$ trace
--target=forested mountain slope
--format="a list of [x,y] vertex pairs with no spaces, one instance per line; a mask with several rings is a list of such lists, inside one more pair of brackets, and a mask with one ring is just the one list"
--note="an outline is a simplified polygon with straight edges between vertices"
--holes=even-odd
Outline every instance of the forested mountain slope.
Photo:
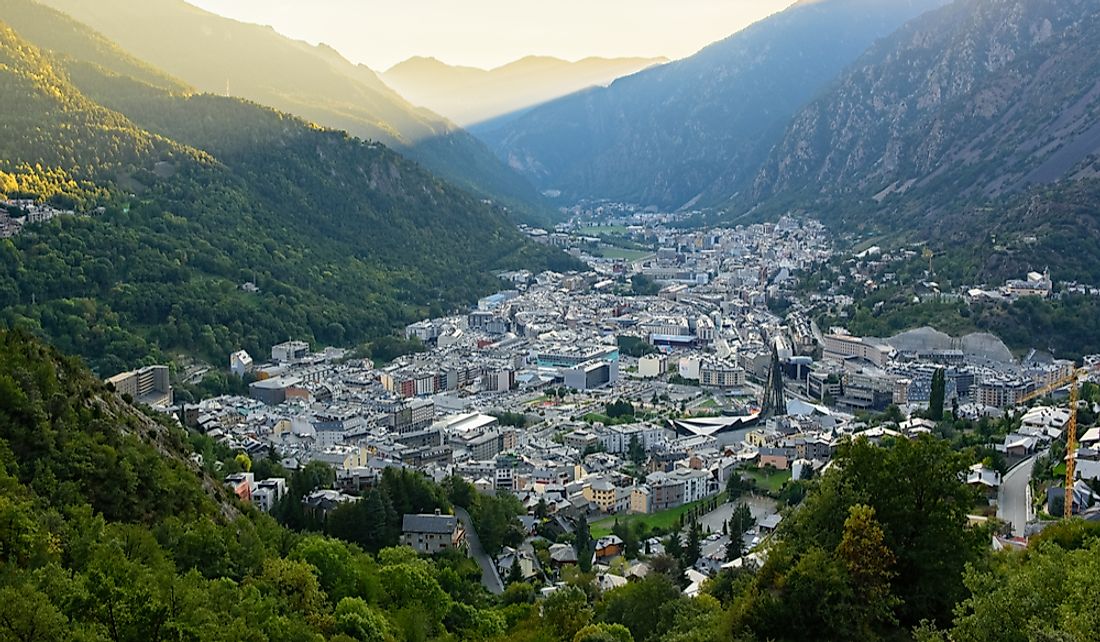
[[[0,601],[0,638],[25,642],[201,640],[207,642],[242,640],[321,642],[328,640],[482,639],[503,632],[504,622],[478,584],[476,564],[459,556],[422,561],[410,550],[388,549],[373,557],[354,545],[322,536],[294,533],[249,506],[233,503],[219,481],[212,477],[224,461],[194,461],[196,445],[214,443],[185,431],[167,418],[147,415],[114,395],[78,363],[22,334],[0,330]],[[448,506],[440,488],[410,474],[387,475],[398,496],[398,509],[422,513]],[[290,494],[304,493],[331,480],[331,470],[316,464],[290,479]],[[279,465],[266,460],[256,462],[260,477]],[[233,463],[233,452],[222,454]]]
[[[38,17],[71,34],[57,58],[43,52],[5,26],[0,34],[0,78],[8,108],[0,113],[3,153],[0,193],[43,198],[78,209],[78,214],[31,226],[0,245],[0,306],[5,322],[48,335],[67,351],[81,354],[105,374],[156,357],[159,350],[184,350],[220,363],[228,351],[244,348],[254,352],[292,336],[336,344],[358,343],[390,332],[395,326],[462,305],[498,286],[490,270],[521,265],[572,267],[570,260],[524,241],[502,210],[443,183],[379,144],[367,143],[240,100],[171,92],[69,56],[89,48],[94,35],[51,11]],[[104,62],[117,71],[137,65],[115,48]],[[261,290],[251,294],[238,287],[249,280]],[[93,101],[89,95],[110,100],[115,112]]]
[[311,45],[282,36],[270,28],[235,21],[199,9],[181,0],[42,0],[45,4],[60,10],[95,29],[141,60],[148,62],[204,92],[245,98],[327,127],[343,130],[360,138],[380,141],[409,156],[440,176],[466,188],[501,201],[515,209],[517,217],[544,216],[548,213],[532,186],[497,160],[480,141],[440,116],[410,104],[381,81],[371,69],[351,63],[329,47]]

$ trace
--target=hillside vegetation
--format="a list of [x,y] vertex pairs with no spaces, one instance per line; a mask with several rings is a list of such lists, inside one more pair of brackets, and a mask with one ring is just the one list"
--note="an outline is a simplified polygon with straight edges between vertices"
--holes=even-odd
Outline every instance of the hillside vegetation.
[[[142,66],[116,49],[102,48],[97,64],[74,58],[98,41],[92,32],[55,13],[41,11],[32,19],[45,22],[30,33],[67,33],[55,55],[39,49],[5,25],[0,32],[0,82],[9,108],[0,113],[1,193],[45,199],[79,212],[36,225],[0,244],[0,306],[4,322],[51,337],[66,351],[81,354],[105,374],[158,356],[159,350],[182,350],[219,362],[235,348],[259,352],[289,336],[333,344],[354,344],[391,332],[395,326],[462,306],[499,286],[491,270],[512,267],[573,267],[569,258],[526,242],[502,210],[443,183],[384,147],[313,126],[290,116],[238,100],[176,92],[119,73]],[[244,293],[238,286],[251,280],[261,291]],[[91,97],[110,101],[110,110]]]
[[[515,217],[538,221],[552,214],[528,182],[500,162],[478,139],[436,114],[413,105],[393,91],[369,68],[351,63],[330,47],[292,40],[267,27],[227,19],[179,0],[100,0],[93,2],[62,0],[43,0],[43,4],[61,11],[101,33],[131,54],[204,92],[243,98],[330,128],[342,130],[365,140],[379,141],[399,151],[448,181],[509,206]],[[7,0],[24,4],[29,0]]]

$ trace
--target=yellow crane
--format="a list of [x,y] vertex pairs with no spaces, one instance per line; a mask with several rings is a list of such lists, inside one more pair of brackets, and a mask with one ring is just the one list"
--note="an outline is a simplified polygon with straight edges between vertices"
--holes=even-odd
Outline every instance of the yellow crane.
[[928,278],[930,281],[933,277],[933,267],[932,260],[935,255],[931,248],[925,246],[922,253],[923,258],[928,259]]
[[1077,368],[1070,374],[1036,390],[1017,398],[1017,403],[1025,403],[1032,400],[1044,397],[1064,387],[1069,386],[1069,416],[1066,426],[1066,462],[1064,508],[1064,517],[1068,519],[1072,516],[1073,496],[1073,489],[1075,478],[1077,441],[1077,409],[1079,397],[1079,382],[1082,377],[1092,372],[1090,368]]

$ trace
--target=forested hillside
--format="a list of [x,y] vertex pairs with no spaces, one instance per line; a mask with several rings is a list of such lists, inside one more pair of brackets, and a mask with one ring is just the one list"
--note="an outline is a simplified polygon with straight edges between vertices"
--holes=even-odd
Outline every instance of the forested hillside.
[[[426,109],[415,107],[389,88],[369,68],[351,63],[330,47],[312,45],[284,37],[268,27],[243,23],[206,12],[181,0],[100,0],[96,2],[62,0],[43,0],[43,4],[59,9],[114,41],[131,54],[207,93],[240,97],[361,138],[383,142],[420,163],[439,176],[462,187],[509,205],[516,216],[540,218],[551,214],[529,183],[497,160],[481,142],[462,129]],[[22,4],[28,0],[7,0]]]
[[[49,43],[61,50],[56,57],[44,52],[5,26],[0,34],[0,82],[9,105],[0,115],[3,150],[0,185],[9,196],[30,196],[77,208],[78,216],[61,216],[0,243],[0,305],[5,323],[48,335],[64,350],[82,355],[103,372],[115,371],[177,349],[220,362],[229,351],[242,348],[257,352],[290,336],[345,346],[389,333],[396,325],[458,307],[498,286],[491,270],[509,267],[571,267],[571,259],[526,242],[514,229],[504,211],[443,183],[379,144],[370,144],[240,100],[175,92],[119,73],[144,67],[87,30],[54,12],[40,11],[27,19],[48,23],[26,31],[39,35],[67,33]],[[72,57],[93,49],[99,52],[93,64]],[[249,281],[261,288],[258,293],[243,292],[238,286]],[[111,100],[110,110],[87,96]]]
[[192,449],[183,430],[144,415],[114,396],[76,362],[20,334],[0,331],[0,578],[0,638],[22,642],[202,640],[344,640],[481,639],[504,631],[504,617],[489,610],[489,596],[476,585],[477,569],[461,557],[421,561],[407,550],[385,549],[375,557],[350,544],[321,536],[296,534],[250,508],[229,503],[224,490],[188,459]]

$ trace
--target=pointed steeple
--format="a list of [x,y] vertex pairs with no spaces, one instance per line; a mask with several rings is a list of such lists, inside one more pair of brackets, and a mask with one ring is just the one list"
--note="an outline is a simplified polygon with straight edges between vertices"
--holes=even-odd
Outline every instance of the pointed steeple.
[[773,344],[773,354],[766,384],[764,390],[764,396],[762,404],[762,417],[786,416],[786,407],[784,386],[781,366],[777,349]]

